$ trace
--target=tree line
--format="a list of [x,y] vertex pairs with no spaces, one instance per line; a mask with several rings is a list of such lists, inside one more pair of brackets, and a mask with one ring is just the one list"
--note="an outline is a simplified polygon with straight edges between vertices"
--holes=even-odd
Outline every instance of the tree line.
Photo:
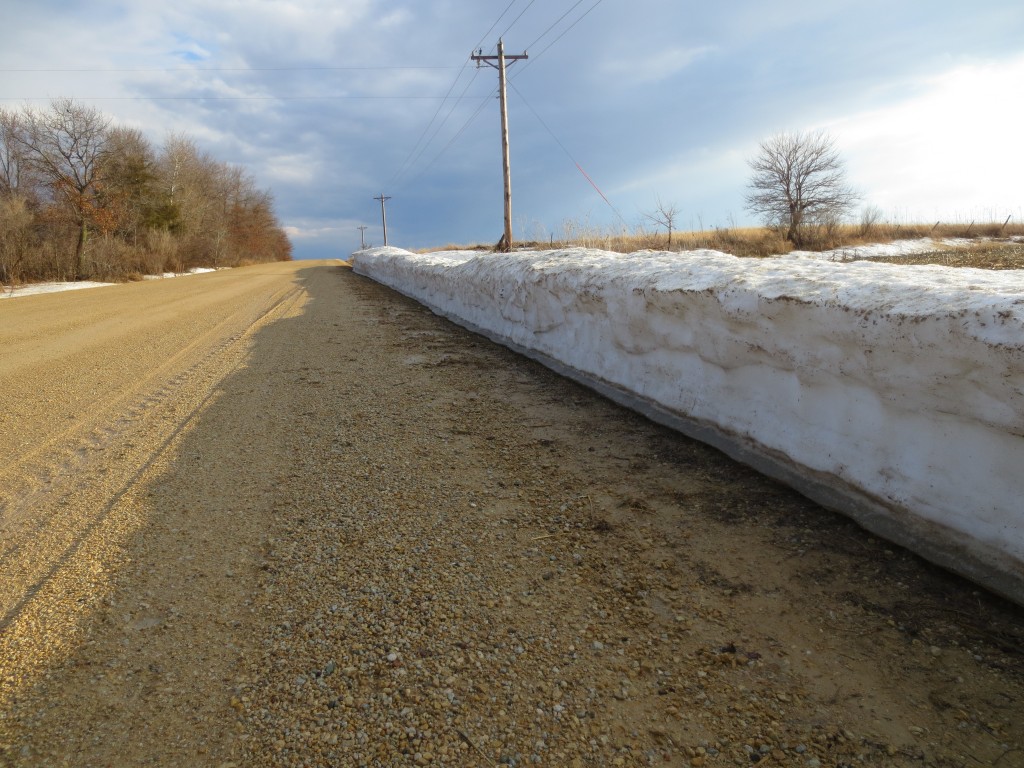
[[219,267],[291,259],[291,245],[276,217],[270,192],[258,188],[253,178],[241,168],[213,159],[185,135],[173,135],[157,148],[137,129],[116,125],[99,110],[62,98],[45,108],[0,109],[0,284],[37,280],[122,279],[200,267]]

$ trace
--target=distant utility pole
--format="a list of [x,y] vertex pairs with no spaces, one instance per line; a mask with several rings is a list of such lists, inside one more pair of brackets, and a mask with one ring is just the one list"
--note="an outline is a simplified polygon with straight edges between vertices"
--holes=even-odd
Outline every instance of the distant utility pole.
[[365,251],[365,247],[364,232],[369,227],[362,225],[357,228],[360,230],[361,242],[361,249]]
[[506,62],[528,59],[528,54],[505,56],[503,42],[500,38],[497,47],[498,52],[497,56],[484,56],[481,48],[477,54],[472,54],[471,59],[477,62],[478,69],[482,62],[497,69],[499,76],[499,91],[501,118],[501,126],[504,184],[504,234],[498,250],[507,252],[512,250],[512,227],[509,138],[507,109],[506,86]]
[[384,196],[383,193],[378,197],[372,198],[380,201],[381,205],[384,247],[388,245],[386,216],[385,205],[385,201],[390,200],[391,196]]

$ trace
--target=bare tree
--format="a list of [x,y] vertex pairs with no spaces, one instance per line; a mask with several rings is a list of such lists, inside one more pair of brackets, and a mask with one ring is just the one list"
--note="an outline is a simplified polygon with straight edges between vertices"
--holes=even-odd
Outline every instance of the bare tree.
[[35,193],[34,182],[25,162],[24,149],[17,137],[21,126],[21,118],[17,112],[0,108],[0,284],[12,284],[18,281],[31,237],[33,216],[30,207],[30,199]]
[[74,259],[75,276],[82,278],[82,256],[88,236],[88,225],[96,209],[95,199],[97,176],[108,135],[109,120],[97,109],[80,105],[69,99],[57,99],[45,111],[25,109],[22,129],[15,134],[25,151],[27,161],[49,185],[55,199],[62,199],[72,213],[79,230]]
[[668,249],[671,250],[672,244],[672,235],[676,218],[678,215],[678,210],[676,204],[666,204],[658,197],[656,209],[649,213],[645,213],[644,217],[655,224],[666,228],[668,235]]
[[25,198],[18,195],[0,195],[0,285],[12,285],[18,282],[31,246],[33,238],[32,228],[33,216]]
[[823,131],[808,133],[786,133],[773,136],[761,142],[758,155],[748,162],[753,172],[746,197],[746,209],[760,216],[769,225],[787,229],[786,239],[795,244],[801,243],[803,226],[837,221],[850,211],[860,197],[846,184],[844,168],[833,138]]
[[18,112],[0,108],[0,195],[9,196],[17,194],[26,195],[26,191],[28,171],[25,159],[25,150],[18,138],[22,128],[22,119]]
[[863,238],[869,236],[882,219],[883,213],[879,207],[872,205],[868,205],[862,209],[860,217],[860,234]]

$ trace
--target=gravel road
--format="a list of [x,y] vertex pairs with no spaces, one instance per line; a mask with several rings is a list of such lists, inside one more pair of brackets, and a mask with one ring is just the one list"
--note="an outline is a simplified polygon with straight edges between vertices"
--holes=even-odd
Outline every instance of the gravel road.
[[713,451],[632,414],[356,275],[340,262],[297,262],[2,302],[0,324],[0,766],[529,766],[1023,766],[1024,751],[1024,611],[940,571]]

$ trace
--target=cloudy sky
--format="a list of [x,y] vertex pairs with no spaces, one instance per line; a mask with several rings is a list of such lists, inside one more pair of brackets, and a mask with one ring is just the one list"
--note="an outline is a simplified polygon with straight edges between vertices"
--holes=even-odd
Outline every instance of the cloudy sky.
[[468,60],[475,48],[491,54],[501,36],[509,53],[530,55],[509,68],[514,236],[559,237],[565,226],[633,229],[660,201],[678,207],[681,229],[753,223],[742,207],[749,160],[761,139],[778,132],[826,129],[838,140],[853,185],[888,217],[912,221],[1024,218],[1024,7],[1019,0],[737,0],[701,4],[681,0],[184,0],[0,0],[4,44],[0,49],[0,104],[9,108],[66,96],[100,108],[117,122],[141,128],[158,146],[170,132],[186,132],[216,158],[244,166],[272,194],[299,258],[347,256],[360,243],[360,224],[369,243],[382,242],[378,194],[386,194],[390,244],[409,248],[498,240],[503,227],[497,72]]

